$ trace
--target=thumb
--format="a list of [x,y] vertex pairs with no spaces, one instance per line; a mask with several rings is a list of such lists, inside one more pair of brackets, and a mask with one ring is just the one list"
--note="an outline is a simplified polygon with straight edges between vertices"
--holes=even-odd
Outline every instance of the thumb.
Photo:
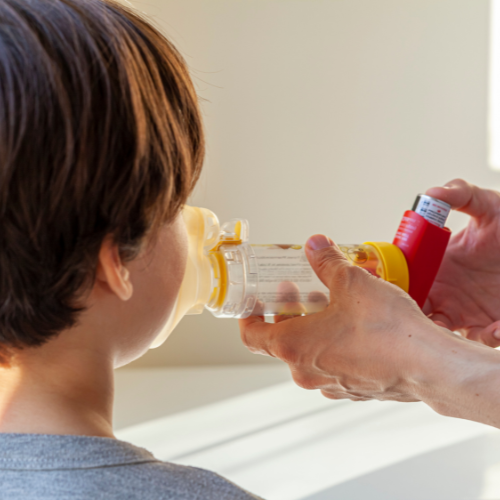
[[309,238],[305,247],[306,254],[310,264],[316,274],[326,287],[330,287],[340,269],[346,266],[351,266],[347,259],[336,244],[329,238],[323,235],[318,234]]

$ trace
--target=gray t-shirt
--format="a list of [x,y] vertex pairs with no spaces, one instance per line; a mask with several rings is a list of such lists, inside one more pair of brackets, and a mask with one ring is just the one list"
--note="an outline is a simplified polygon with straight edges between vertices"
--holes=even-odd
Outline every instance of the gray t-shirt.
[[178,465],[158,460],[148,451],[125,442],[109,438],[65,435],[13,434],[0,434],[0,500],[64,500],[72,499],[85,500],[133,500],[255,500],[259,498],[240,488],[215,473],[202,469]]

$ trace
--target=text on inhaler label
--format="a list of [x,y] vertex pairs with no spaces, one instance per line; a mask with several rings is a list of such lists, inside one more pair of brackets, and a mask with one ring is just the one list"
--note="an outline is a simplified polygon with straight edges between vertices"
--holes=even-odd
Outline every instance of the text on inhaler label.
[[417,205],[414,209],[415,212],[433,224],[443,229],[451,208],[449,204],[425,195],[420,195]]

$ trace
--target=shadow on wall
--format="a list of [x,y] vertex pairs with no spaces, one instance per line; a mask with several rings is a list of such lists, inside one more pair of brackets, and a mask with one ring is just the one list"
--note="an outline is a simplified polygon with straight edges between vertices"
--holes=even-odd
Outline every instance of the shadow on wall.
[[[419,456],[332,487],[303,500],[330,500],[334,499],[355,500],[366,498],[373,500],[469,500],[477,499],[486,500],[497,500],[500,496],[500,437],[491,435],[476,438]],[[475,463],[470,457],[476,458]]]

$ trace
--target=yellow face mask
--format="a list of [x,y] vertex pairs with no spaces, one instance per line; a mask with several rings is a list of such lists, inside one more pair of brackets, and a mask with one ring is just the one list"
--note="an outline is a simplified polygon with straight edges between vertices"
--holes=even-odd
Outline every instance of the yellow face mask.
[[186,226],[188,237],[188,255],[184,278],[173,310],[166,325],[150,347],[154,348],[162,344],[185,315],[201,314],[206,307],[216,314],[220,309],[226,296],[227,288],[227,269],[221,251],[222,247],[233,246],[228,251],[233,251],[248,240],[248,223],[244,220],[234,219],[221,226],[216,215],[208,209],[188,206],[184,206],[182,214]]

